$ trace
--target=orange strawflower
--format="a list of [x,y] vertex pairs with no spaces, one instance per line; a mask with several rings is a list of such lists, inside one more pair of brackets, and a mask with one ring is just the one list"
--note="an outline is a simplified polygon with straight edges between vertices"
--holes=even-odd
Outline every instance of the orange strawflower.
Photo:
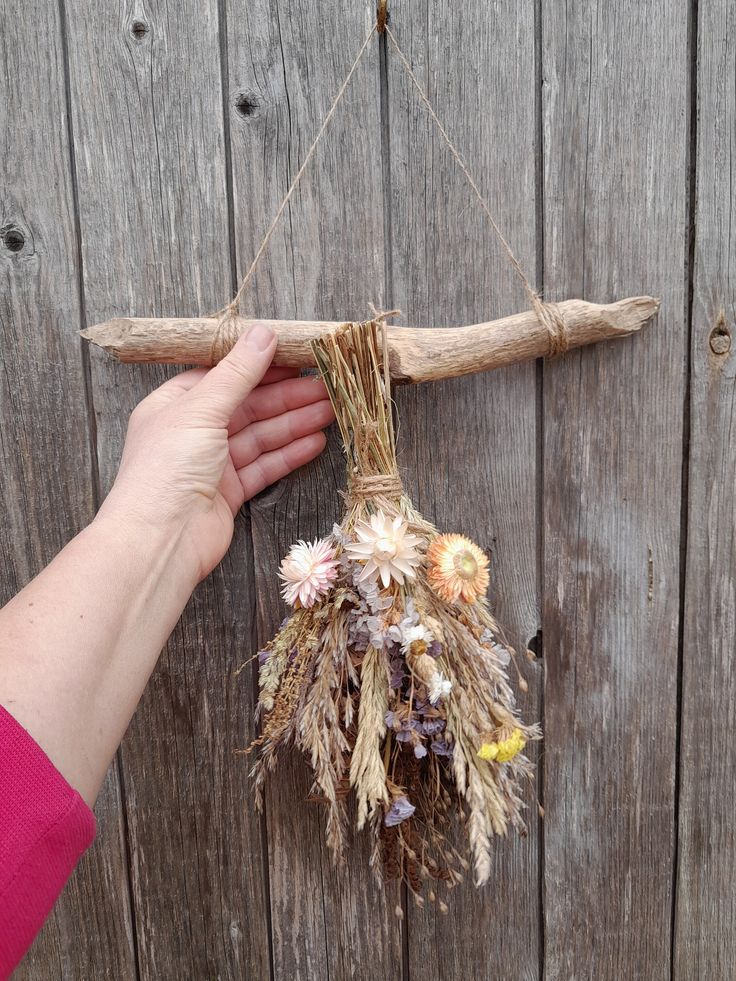
[[457,534],[443,534],[433,540],[427,552],[428,565],[428,580],[435,593],[446,602],[457,602],[472,603],[485,594],[489,585],[488,558],[478,546],[464,536]]

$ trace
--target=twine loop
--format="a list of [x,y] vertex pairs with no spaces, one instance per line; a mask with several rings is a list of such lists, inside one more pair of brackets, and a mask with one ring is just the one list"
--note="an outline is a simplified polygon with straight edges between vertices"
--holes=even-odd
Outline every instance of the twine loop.
[[[318,146],[374,34],[382,34],[386,36],[408,77],[411,81],[444,143],[459,167],[523,287],[532,308],[549,335],[549,358],[564,353],[570,347],[568,330],[557,304],[543,302],[527,278],[519,261],[497,223],[486,201],[468,167],[446,131],[426,93],[388,24],[388,0],[378,0],[377,16],[322,122],[315,137],[277,210],[251,263],[232,301],[213,316],[218,318],[211,349],[211,360],[214,365],[227,354],[239,336],[236,320],[239,308],[239,302],[252,279],[256,266],[267,248],[275,229]],[[396,311],[374,313],[374,320],[384,326],[386,318]],[[384,331],[384,354],[387,353]]]
[[241,334],[237,324],[238,306],[236,301],[232,301],[225,307],[214,331],[210,352],[210,363],[213,367],[226,356],[234,346]]
[[537,296],[537,301],[534,305],[535,312],[540,322],[548,332],[549,338],[549,349],[547,357],[554,357],[566,353],[569,348],[569,333],[568,329],[558,305],[551,302],[544,302]]
[[357,55],[325,116],[317,133],[275,214],[252,261],[231,303],[214,315],[219,317],[234,309],[237,314],[238,305],[252,278],[260,259],[265,252],[273,234],[324,134],[352,78],[355,73],[370,42],[377,29],[375,23],[369,31]]

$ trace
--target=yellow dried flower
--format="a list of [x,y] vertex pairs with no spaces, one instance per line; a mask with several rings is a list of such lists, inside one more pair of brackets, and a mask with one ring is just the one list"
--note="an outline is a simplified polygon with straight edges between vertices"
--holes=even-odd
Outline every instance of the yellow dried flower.
[[514,758],[517,754],[523,750],[526,744],[522,731],[516,727],[508,738],[497,742],[487,743],[483,743],[478,752],[478,757],[487,761],[495,761],[500,763],[507,762]]
[[479,547],[467,538],[458,534],[443,534],[434,539],[427,552],[429,584],[437,595],[447,602],[474,602],[485,593],[489,585],[488,558]]

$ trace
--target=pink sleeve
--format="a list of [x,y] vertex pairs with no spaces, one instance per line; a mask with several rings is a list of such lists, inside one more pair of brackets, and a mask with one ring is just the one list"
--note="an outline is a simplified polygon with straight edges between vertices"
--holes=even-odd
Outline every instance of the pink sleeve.
[[95,816],[80,796],[65,780],[34,740],[4,708],[0,705],[0,978],[8,977],[30,946],[81,855],[93,840],[96,828]]

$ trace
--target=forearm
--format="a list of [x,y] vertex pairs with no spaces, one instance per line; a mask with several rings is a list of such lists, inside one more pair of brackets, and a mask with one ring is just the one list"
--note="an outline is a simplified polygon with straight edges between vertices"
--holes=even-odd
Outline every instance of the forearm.
[[196,584],[197,570],[179,531],[168,527],[153,528],[103,510],[96,520],[69,544],[45,570],[0,611],[0,701],[31,734],[70,783],[92,804],[161,650]]
[[117,480],[97,519],[56,557],[55,561],[0,612],[0,702],[37,742],[66,779],[91,805],[163,647],[197,582],[217,565],[230,545],[236,515],[246,499],[319,454],[326,443],[321,430],[334,417],[323,385],[286,368],[267,371],[277,343],[272,332],[259,324],[210,372],[196,370],[174,377],[148,396],[132,414]]

